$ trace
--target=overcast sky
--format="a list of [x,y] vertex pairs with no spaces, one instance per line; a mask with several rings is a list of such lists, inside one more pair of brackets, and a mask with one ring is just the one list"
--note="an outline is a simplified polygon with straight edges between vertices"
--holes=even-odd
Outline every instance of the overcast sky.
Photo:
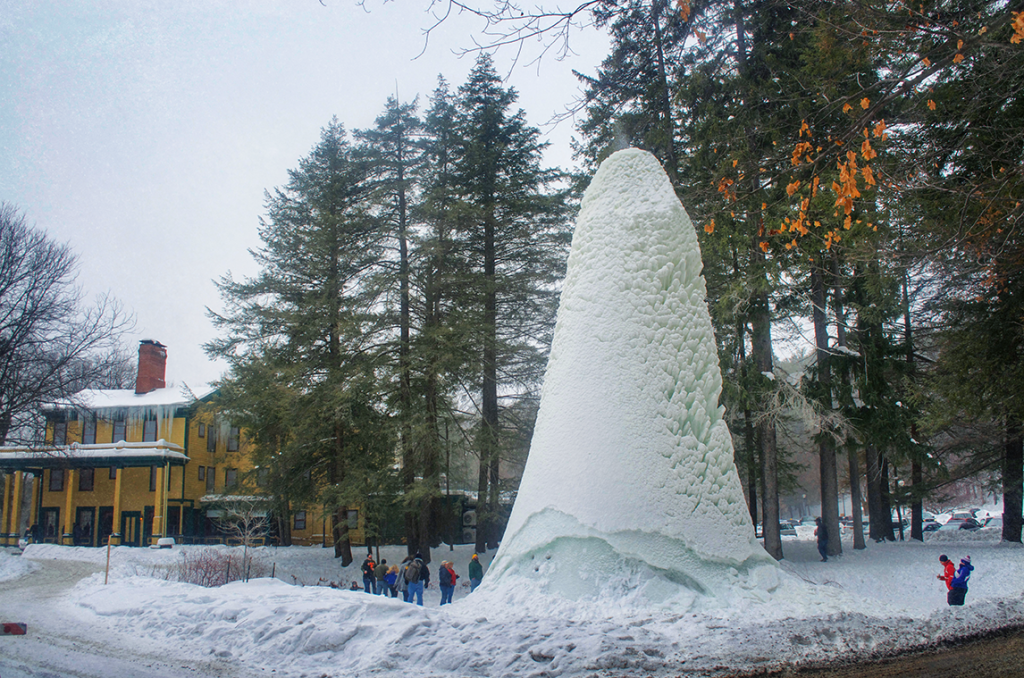
[[[137,315],[137,330],[128,341],[152,337],[168,346],[168,379],[195,386],[219,377],[224,366],[208,361],[200,346],[215,335],[204,308],[220,308],[220,299],[213,281],[229,271],[237,278],[257,272],[247,249],[259,247],[257,228],[265,190],[285,184],[288,172],[318,141],[320,129],[335,115],[350,130],[371,127],[389,95],[425,102],[442,73],[456,89],[473,66],[473,56],[458,58],[452,51],[472,45],[481,22],[460,16],[443,24],[425,47],[422,29],[431,24],[427,0],[369,1],[369,13],[349,0],[282,0],[278,2],[189,2],[0,0],[0,199],[20,207],[27,220],[57,240],[69,243],[80,259],[79,283],[90,297],[109,291]],[[547,164],[570,167],[570,122],[551,129],[543,124],[570,103],[579,89],[571,69],[592,74],[606,52],[606,39],[592,33],[573,40],[579,55],[559,62],[549,56],[537,66],[511,66],[511,52],[497,54],[496,65],[520,94],[519,105],[550,142]]]

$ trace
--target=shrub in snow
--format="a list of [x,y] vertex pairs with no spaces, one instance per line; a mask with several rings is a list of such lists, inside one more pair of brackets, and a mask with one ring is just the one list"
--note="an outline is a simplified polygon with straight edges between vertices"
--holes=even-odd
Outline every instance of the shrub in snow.
[[762,592],[777,586],[777,566],[756,540],[733,459],[732,441],[718,401],[722,386],[715,341],[707,307],[700,252],[694,229],[657,160],[647,152],[631,149],[614,154],[602,164],[585,196],[575,230],[530,456],[502,544],[484,583],[507,591],[514,581],[573,599],[613,598],[645,605],[655,602],[687,607],[742,590]]
[[264,577],[270,575],[272,569],[261,558],[233,550],[227,551],[213,548],[183,550],[178,561],[167,568],[164,579],[208,587],[216,587],[235,581]]

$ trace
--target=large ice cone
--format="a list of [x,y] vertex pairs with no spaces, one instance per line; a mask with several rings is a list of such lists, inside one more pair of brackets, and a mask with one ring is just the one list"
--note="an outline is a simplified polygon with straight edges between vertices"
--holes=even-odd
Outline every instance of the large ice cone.
[[615,153],[602,164],[585,195],[575,231],[532,445],[519,491],[500,549],[485,580],[488,588],[522,576],[545,590],[574,599],[623,595],[661,602],[715,597],[725,589],[771,587],[776,565],[756,541],[733,459],[733,445],[719,403],[721,379],[697,239],[692,224],[655,157],[633,148]]

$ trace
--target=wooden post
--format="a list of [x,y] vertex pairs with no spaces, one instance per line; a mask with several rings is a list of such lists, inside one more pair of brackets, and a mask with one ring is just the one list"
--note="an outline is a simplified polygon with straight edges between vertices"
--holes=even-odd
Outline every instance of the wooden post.
[[109,573],[110,557],[111,543],[113,536],[113,534],[108,535],[105,572],[104,585],[107,585],[108,581]]

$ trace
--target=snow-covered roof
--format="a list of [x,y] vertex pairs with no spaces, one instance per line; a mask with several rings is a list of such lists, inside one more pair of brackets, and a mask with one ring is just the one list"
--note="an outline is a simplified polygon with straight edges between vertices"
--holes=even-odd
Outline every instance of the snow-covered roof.
[[118,467],[130,467],[162,465],[162,463],[183,464],[189,460],[181,446],[162,440],[151,442],[124,442],[85,445],[76,443],[66,446],[33,447],[15,446],[0,447],[0,470],[26,470],[50,468],[83,468],[113,466]]
[[186,406],[211,394],[215,390],[207,384],[201,384],[199,388],[193,389],[184,383],[177,385],[171,382],[167,387],[158,389],[142,394],[135,393],[134,389],[89,389],[78,392],[69,402],[54,406],[50,409],[62,409],[66,407],[83,408],[90,410],[108,410],[115,409],[169,407]]

